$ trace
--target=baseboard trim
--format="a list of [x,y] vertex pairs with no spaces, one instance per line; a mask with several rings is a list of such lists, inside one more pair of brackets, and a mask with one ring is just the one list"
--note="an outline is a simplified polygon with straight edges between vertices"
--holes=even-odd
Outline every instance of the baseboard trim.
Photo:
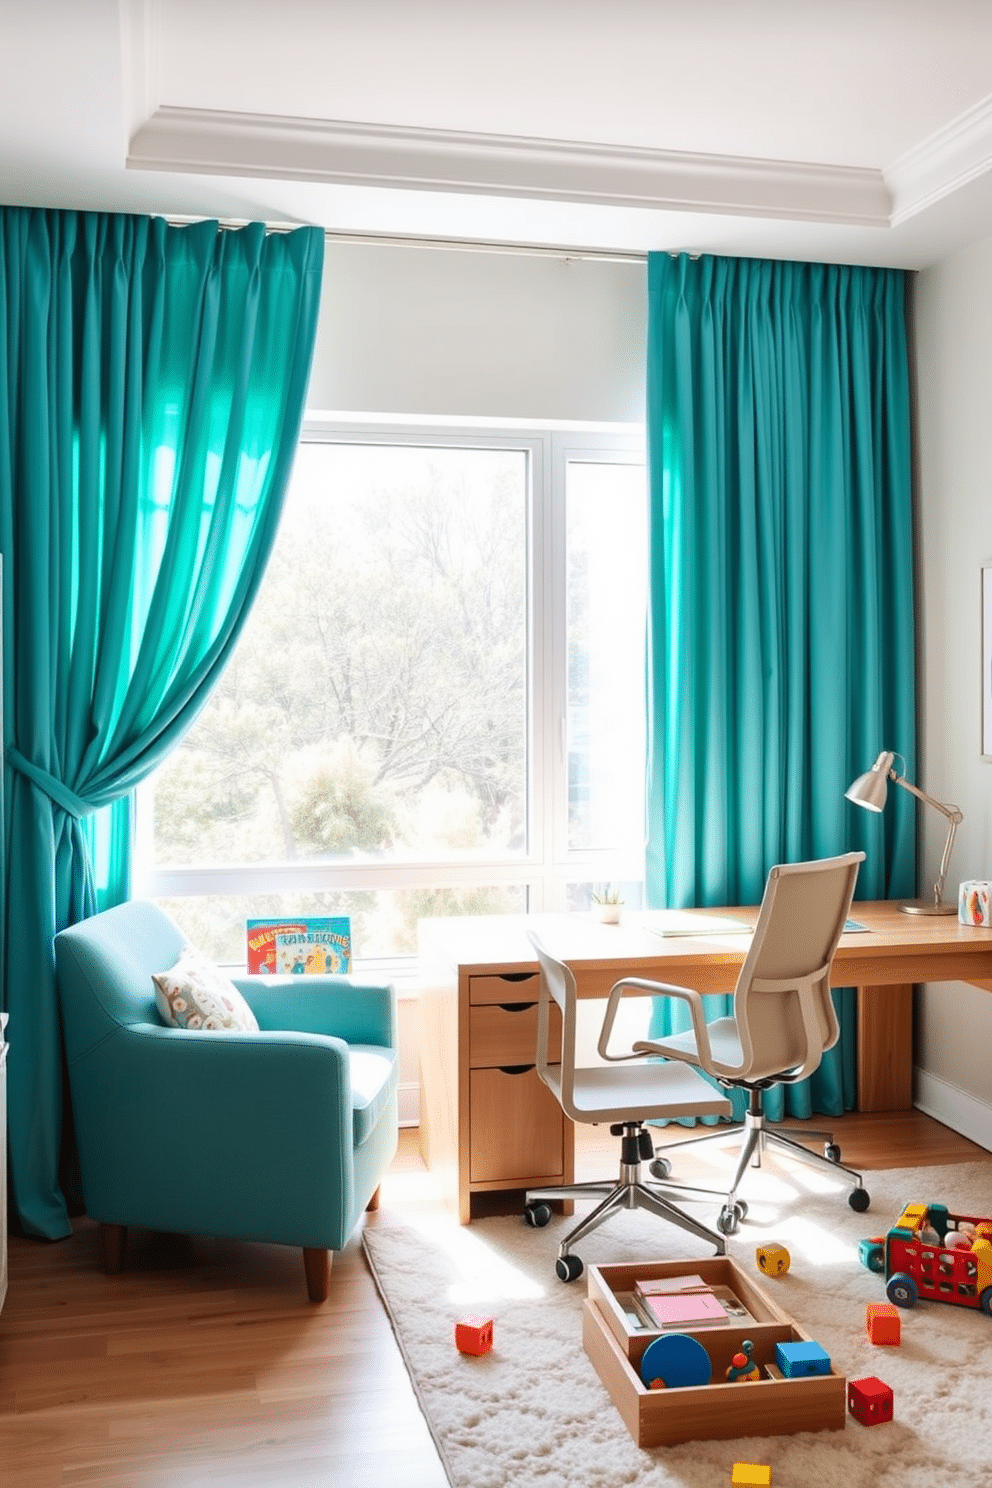
[[414,1082],[400,1083],[398,1090],[398,1110],[400,1127],[415,1127],[420,1125],[420,1119],[419,1109],[420,1103],[420,1096],[419,1083]]
[[988,1150],[992,1152],[992,1104],[979,1099],[949,1082],[919,1067],[914,1067],[914,1105],[928,1115]]

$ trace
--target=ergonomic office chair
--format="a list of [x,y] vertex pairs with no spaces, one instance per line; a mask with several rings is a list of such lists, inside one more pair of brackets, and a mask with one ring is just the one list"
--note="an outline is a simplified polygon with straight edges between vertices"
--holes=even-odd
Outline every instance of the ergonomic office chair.
[[[551,1219],[550,1201],[599,1199],[597,1206],[583,1217],[559,1244],[556,1271],[561,1281],[573,1281],[582,1274],[583,1264],[570,1248],[618,1209],[643,1208],[713,1244],[719,1254],[725,1251],[724,1239],[676,1206],[668,1199],[669,1184],[642,1179],[641,1165],[653,1158],[653,1142],[643,1122],[652,1119],[731,1114],[730,1102],[697,1072],[681,1065],[650,1062],[638,1053],[622,1056],[628,1066],[621,1071],[603,1066],[576,1067],[577,987],[569,966],[554,958],[532,931],[529,936],[537,954],[540,970],[537,1049],[537,1072],[573,1121],[590,1124],[610,1123],[611,1133],[622,1138],[618,1179],[547,1187],[526,1191],[525,1219],[540,1228]],[[550,1049],[550,1008],[552,1000],[561,1008],[561,1051]],[[682,1197],[720,1198],[716,1192],[678,1185]]]
[[[608,1060],[607,1043],[625,989],[681,1000],[687,1005],[693,1023],[690,1031],[633,1043],[633,1051],[703,1070],[724,1087],[747,1090],[750,1104],[742,1124],[665,1146],[665,1157],[654,1160],[651,1171],[659,1179],[670,1180],[669,1153],[696,1143],[741,1140],[740,1156],[717,1226],[723,1234],[734,1234],[748,1210],[736,1194],[749,1163],[758,1166],[765,1150],[782,1151],[805,1162],[844,1172],[855,1182],[848,1201],[856,1213],[868,1210],[870,1199],[859,1174],[840,1164],[841,1152],[829,1133],[766,1124],[763,1091],[777,1083],[793,1084],[810,1076],[840,1035],[830,987],[832,963],[850,908],[863,851],[841,856],[773,867],[768,876],[752,942],[736,983],[732,1015],[707,1024],[701,994],[690,988],[635,978],[624,979],[613,988],[602,1030],[600,1053]],[[800,1136],[824,1141],[823,1155],[803,1145]]]

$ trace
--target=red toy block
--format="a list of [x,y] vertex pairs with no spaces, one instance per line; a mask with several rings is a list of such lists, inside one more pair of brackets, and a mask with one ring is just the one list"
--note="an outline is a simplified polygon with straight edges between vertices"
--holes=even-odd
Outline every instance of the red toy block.
[[871,1343],[875,1345],[898,1345],[901,1341],[901,1320],[898,1308],[888,1303],[874,1303],[868,1305],[866,1311],[866,1330]]
[[455,1341],[457,1349],[463,1353],[480,1356],[489,1351],[493,1344],[493,1319],[480,1315],[469,1315],[457,1322],[455,1329]]
[[892,1389],[877,1377],[869,1376],[848,1383],[848,1410],[863,1424],[867,1426],[892,1420],[894,1399]]

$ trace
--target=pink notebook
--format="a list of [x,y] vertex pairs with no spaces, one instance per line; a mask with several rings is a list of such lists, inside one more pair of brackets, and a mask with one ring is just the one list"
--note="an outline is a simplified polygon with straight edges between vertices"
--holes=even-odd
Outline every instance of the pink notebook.
[[653,1312],[662,1327],[687,1326],[716,1322],[724,1322],[728,1319],[725,1309],[712,1293],[694,1293],[696,1294],[652,1295],[644,1298],[644,1305]]

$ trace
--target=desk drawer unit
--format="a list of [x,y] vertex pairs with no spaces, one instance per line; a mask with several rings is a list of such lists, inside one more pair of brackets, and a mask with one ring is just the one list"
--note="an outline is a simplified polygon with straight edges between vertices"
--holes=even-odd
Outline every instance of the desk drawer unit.
[[[468,1096],[469,1110],[468,1181],[472,1187],[517,1189],[549,1182],[565,1182],[566,1149],[565,1118],[556,1099],[539,1078],[535,1067],[539,979],[537,975],[481,976],[468,978]],[[551,1040],[560,1039],[561,1021],[557,1007],[551,1017]]]

